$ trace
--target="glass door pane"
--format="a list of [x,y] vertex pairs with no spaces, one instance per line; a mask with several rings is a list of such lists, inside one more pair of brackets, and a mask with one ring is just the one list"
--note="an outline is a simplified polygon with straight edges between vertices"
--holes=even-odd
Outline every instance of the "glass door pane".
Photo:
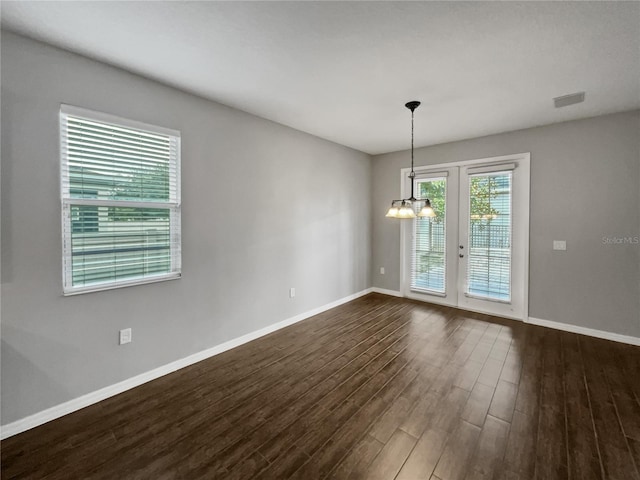
[[[416,198],[430,198],[436,218],[418,218],[402,221],[400,231],[401,242],[400,289],[402,295],[410,298],[509,318],[524,319],[528,318],[529,184],[529,153],[455,163],[451,166],[438,165],[419,168],[413,183]],[[406,175],[402,184],[402,198],[408,198],[411,187],[411,178]]]
[[505,302],[511,302],[512,216],[512,171],[472,175],[469,179],[469,193],[468,238],[466,294],[473,297]]
[[437,177],[439,178],[415,179],[418,198],[429,198],[436,215],[435,217],[416,217],[413,221],[413,237],[410,285],[411,291],[417,292],[445,294],[446,290],[446,183],[446,177]]

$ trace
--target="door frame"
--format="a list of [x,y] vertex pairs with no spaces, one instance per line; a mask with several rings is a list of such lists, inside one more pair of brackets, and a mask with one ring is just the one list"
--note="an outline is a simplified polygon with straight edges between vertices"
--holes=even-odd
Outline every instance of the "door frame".
[[[410,291],[409,271],[408,271],[411,252],[412,222],[401,222],[400,231],[400,294],[405,297],[417,300],[459,308],[471,311],[490,314],[496,316],[526,321],[528,317],[529,289],[529,260],[530,226],[529,222],[530,212],[530,152],[516,154],[428,165],[414,168],[417,177],[432,172],[456,167],[460,170],[464,167],[518,162],[518,172],[523,178],[520,186],[523,190],[521,194],[527,200],[527,209],[523,206],[513,211],[513,216],[518,215],[521,220],[521,225],[524,230],[522,237],[523,262],[522,267],[522,285],[520,293],[523,304],[522,315],[513,315],[503,311],[499,312],[489,311],[477,306],[459,305],[457,292],[452,292],[446,297],[438,295],[420,294]],[[409,176],[411,168],[402,168],[400,177],[402,199],[408,195],[411,187]],[[449,184],[447,188],[447,203],[454,201],[456,206],[459,206],[460,181],[455,189],[456,198],[449,199]],[[455,212],[447,211],[447,217],[455,213],[455,225],[459,224],[458,211],[457,207]],[[457,255],[457,251],[453,252],[447,251],[447,263],[453,257],[449,255]],[[459,233],[456,228],[455,246],[459,244]],[[458,276],[458,264],[455,265],[456,277]],[[447,286],[451,283],[447,279]]]
[[[420,293],[411,291],[409,277],[411,266],[411,254],[413,230],[413,221],[401,222],[401,292],[402,296],[413,299],[448,306],[457,307],[457,294],[453,295],[457,288],[456,275],[449,275],[447,267],[445,287],[447,294],[433,293]],[[449,181],[457,175],[458,165],[441,164],[433,166],[415,168],[415,179],[429,178],[432,173],[447,172],[446,201],[446,222],[445,227],[448,233],[453,226],[457,232],[458,218],[459,192],[458,183]],[[446,265],[457,265],[457,234],[454,239],[447,233],[446,249]],[[407,191],[402,193],[404,198],[407,194],[410,184],[408,179],[409,169],[403,169],[402,174],[406,181]]]

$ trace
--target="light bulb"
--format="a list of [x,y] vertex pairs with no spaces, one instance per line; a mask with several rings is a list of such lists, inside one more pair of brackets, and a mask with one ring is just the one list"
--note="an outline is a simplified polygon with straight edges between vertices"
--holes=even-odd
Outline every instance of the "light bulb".
[[407,219],[415,217],[415,213],[411,207],[410,205],[404,205],[402,206],[401,206],[398,213],[397,218]]
[[420,217],[427,217],[432,218],[436,216],[436,215],[431,205],[431,203],[429,199],[425,199],[425,204],[423,208],[420,211],[418,215]]
[[430,205],[425,205],[420,211],[418,214],[419,217],[428,217],[432,218],[436,216],[436,215],[433,209]]

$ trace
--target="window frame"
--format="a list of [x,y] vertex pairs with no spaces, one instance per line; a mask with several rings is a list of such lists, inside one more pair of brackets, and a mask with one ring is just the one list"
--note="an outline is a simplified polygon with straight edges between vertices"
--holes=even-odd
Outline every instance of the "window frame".
[[[60,192],[61,206],[62,270],[63,296],[67,296],[179,279],[182,275],[181,208],[181,136],[180,131],[141,122],[117,116],[65,104],[61,104],[59,115],[59,167]],[[113,125],[171,137],[175,144],[175,158],[170,159],[169,169],[175,168],[175,198],[171,198],[167,201],[147,201],[71,198],[69,182],[64,183],[70,172],[66,146],[67,133],[65,129],[67,116]],[[169,219],[171,262],[170,272],[151,276],[145,276],[81,286],[73,286],[72,243],[73,235],[71,205],[106,207],[156,208],[169,210]]]

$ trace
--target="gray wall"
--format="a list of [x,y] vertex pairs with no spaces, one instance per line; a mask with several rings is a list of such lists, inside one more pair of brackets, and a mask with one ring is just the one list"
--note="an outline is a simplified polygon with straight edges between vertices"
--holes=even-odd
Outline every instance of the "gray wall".
[[[640,111],[628,112],[534,128],[418,149],[414,155],[418,166],[527,152],[531,152],[531,188],[529,316],[622,334],[640,337],[640,244],[603,244],[603,237],[639,237],[640,231]],[[384,218],[391,199],[400,197],[400,169],[410,165],[409,151],[373,156],[372,201],[373,234],[372,241],[372,283],[374,287],[395,290],[400,289],[399,264],[400,227],[397,220]],[[552,251],[553,239],[567,241],[567,252]],[[379,274],[380,266],[385,266],[386,275]]]
[[[369,156],[40,43],[2,33],[2,425],[367,288],[371,276],[374,287],[399,290],[399,225],[383,216],[391,198],[399,198],[400,168],[408,166],[408,151],[376,156],[372,164]],[[532,153],[531,180],[530,316],[640,337],[640,245],[604,245],[601,238],[640,236],[640,112],[635,111],[418,149],[415,163],[424,165],[524,152]],[[183,238],[183,279],[71,297],[62,297],[58,145],[58,110],[61,102],[180,130],[182,134]],[[132,326],[134,343],[118,347],[117,330]],[[552,239],[568,240],[567,252],[553,252]],[[287,298],[291,286],[297,289],[296,299]],[[239,198],[246,193],[259,201]]]
[[[370,279],[370,156],[110,67],[12,34],[2,35],[2,425],[39,411],[368,288]],[[62,102],[182,131],[183,242],[183,279],[68,297],[62,296],[59,182],[58,113]],[[118,329],[133,328],[133,344],[117,346]],[[288,299],[289,287],[296,287],[296,298]]]

